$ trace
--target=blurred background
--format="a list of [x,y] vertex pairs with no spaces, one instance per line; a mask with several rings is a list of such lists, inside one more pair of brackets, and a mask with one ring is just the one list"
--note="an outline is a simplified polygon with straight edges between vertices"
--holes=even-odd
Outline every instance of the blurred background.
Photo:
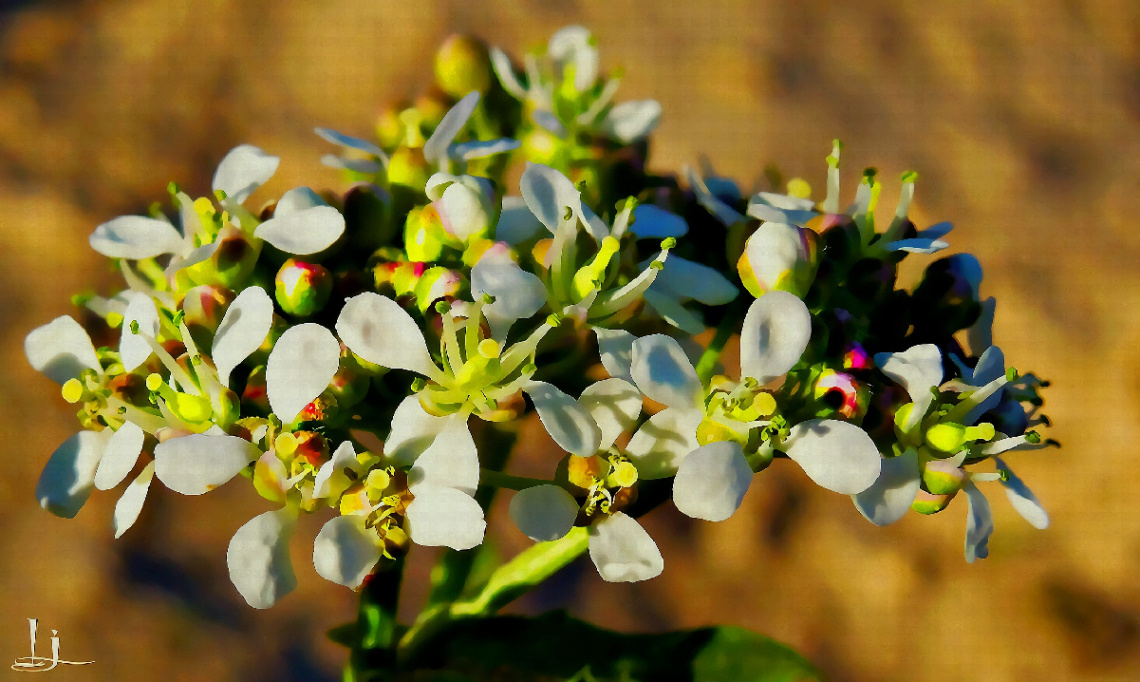
[[[635,586],[603,584],[587,559],[564,572],[552,587],[511,608],[517,611],[563,605],[595,624],[644,632],[725,622],[753,629],[792,644],[836,680],[1033,679],[1135,680],[1140,677],[1140,516],[1137,512],[1140,347],[1140,5],[1130,0],[932,3],[776,1],[637,4],[626,0],[480,3],[436,0],[377,2],[262,0],[59,0],[0,3],[0,329],[3,466],[0,490],[0,664],[28,653],[27,618],[39,618],[41,650],[56,629],[64,659],[96,661],[93,666],[52,671],[63,680],[336,680],[346,652],[324,639],[324,630],[355,617],[355,594],[319,579],[311,565],[311,545],[319,519],[300,524],[292,549],[300,587],[269,612],[248,609],[228,580],[224,554],[233,531],[268,506],[243,485],[227,486],[205,497],[153,494],[138,525],[116,542],[109,524],[116,495],[96,493],[74,521],[59,520],[38,508],[32,493],[47,455],[77,427],[56,386],[28,368],[21,345],[27,331],[73,309],[67,297],[93,284],[107,294],[116,278],[85,241],[96,224],[163,199],[168,180],[204,193],[217,161],[238,142],[256,143],[284,160],[265,197],[299,184],[344,187],[336,173],[316,163],[330,149],[310,132],[318,124],[367,138],[382,104],[414,96],[430,82],[433,50],[452,31],[472,32],[518,56],[570,22],[588,26],[600,42],[603,69],[624,68],[620,99],[657,98],[665,111],[651,150],[652,168],[676,170],[704,155],[750,190],[770,162],[822,189],[830,140],[843,138],[847,199],[864,165],[877,165],[887,182],[884,203],[893,206],[899,172],[920,172],[914,222],[954,221],[953,248],[974,252],[987,269],[982,294],[999,298],[995,337],[1012,366],[1052,379],[1045,408],[1064,447],[1008,458],[1053,515],[1050,529],[1035,532],[989,487],[997,524],[989,559],[969,567],[962,559],[965,504],[879,530],[862,519],[846,498],[815,487],[794,467],[777,465],[756,479],[740,512],[720,525],[692,522],[665,506],[644,519],[668,564],[661,578]],[[420,548],[413,556],[404,609],[414,615],[434,554]],[[528,544],[508,523],[489,531],[507,555]],[[541,455],[545,434],[529,426],[527,451]]]

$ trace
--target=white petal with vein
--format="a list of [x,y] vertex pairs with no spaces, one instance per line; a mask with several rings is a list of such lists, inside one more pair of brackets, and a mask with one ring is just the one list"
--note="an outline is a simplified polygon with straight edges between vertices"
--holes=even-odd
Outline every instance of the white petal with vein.
[[266,370],[266,383],[269,402],[274,413],[286,424],[292,422],[303,409],[326,389],[339,368],[340,346],[334,336],[324,327],[314,323],[306,323],[289,328],[277,341],[269,357]]

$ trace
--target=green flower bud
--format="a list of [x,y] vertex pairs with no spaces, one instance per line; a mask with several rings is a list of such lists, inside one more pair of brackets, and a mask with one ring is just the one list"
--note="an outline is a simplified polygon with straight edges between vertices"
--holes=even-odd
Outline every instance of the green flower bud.
[[489,89],[492,81],[490,61],[486,45],[473,37],[455,34],[449,37],[440,48],[435,57],[435,70],[436,80],[442,90],[452,97],[460,98],[474,90],[485,94]]
[[941,460],[935,460],[927,463],[923,473],[923,486],[926,490],[935,495],[955,495],[961,488],[966,474],[961,468]]
[[920,489],[911,507],[915,512],[926,515],[934,514],[941,511],[946,508],[955,495],[951,494],[936,495]]
[[291,258],[282,265],[275,278],[275,297],[284,312],[301,317],[308,317],[322,308],[327,302],[332,290],[332,277],[328,270],[319,265],[301,262]]

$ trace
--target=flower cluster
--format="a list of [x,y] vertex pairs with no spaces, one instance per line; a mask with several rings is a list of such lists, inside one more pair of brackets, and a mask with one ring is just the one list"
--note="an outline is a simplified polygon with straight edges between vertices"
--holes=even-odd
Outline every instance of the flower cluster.
[[[154,479],[173,492],[198,496],[241,476],[274,507],[239,528],[226,557],[233,584],[252,607],[267,608],[296,585],[287,545],[299,514],[329,515],[312,548],[318,574],[350,588],[399,561],[413,544],[468,550],[484,542],[486,502],[479,489],[509,488],[511,517],[526,536],[545,543],[587,526],[590,556],[605,581],[644,581],[663,571],[663,556],[636,518],[665,498],[690,517],[717,523],[737,512],[754,476],[781,459],[791,460],[817,485],[852,498],[856,510],[877,526],[943,510],[963,490],[967,504],[966,559],[985,557],[993,523],[979,483],[998,482],[1026,521],[1043,529],[1049,517],[1002,456],[1049,446],[1038,434],[1041,380],[1010,368],[991,339],[994,299],[980,299],[981,265],[960,253],[931,262],[913,291],[895,285],[900,261],[945,250],[946,222],[919,231],[908,216],[917,175],[902,176],[900,198],[885,230],[875,225],[881,181],[867,169],[847,210],[840,210],[840,144],[832,146],[824,199],[815,201],[805,180],[746,198],[730,180],[686,169],[683,181],[646,172],[647,139],[661,114],[656,101],[614,102],[619,79],[601,77],[595,41],[583,27],[556,32],[543,53],[526,55],[519,70],[503,51],[467,38],[450,38],[436,58],[437,89],[408,106],[382,113],[375,142],[319,127],[316,133],[341,150],[324,158],[354,183],[341,195],[297,187],[255,209],[250,198],[276,171],[278,158],[246,144],[221,159],[209,196],[194,198],[171,183],[170,210],[116,218],[95,228],[89,245],[115,263],[125,287],[112,296],[78,296],[79,320],[65,315],[29,333],[27,357],[77,407],[80,430],[51,455],[35,493],[45,510],[72,518],[92,492],[125,485],[112,519],[116,538],[136,522]],[[508,475],[504,455],[482,446],[487,430],[506,429],[533,410],[562,453],[550,460],[547,480]],[[732,336],[739,336],[740,369],[718,367],[719,353]],[[361,443],[361,431],[384,442],[375,453]],[[702,348],[693,338],[712,326],[717,332]]]

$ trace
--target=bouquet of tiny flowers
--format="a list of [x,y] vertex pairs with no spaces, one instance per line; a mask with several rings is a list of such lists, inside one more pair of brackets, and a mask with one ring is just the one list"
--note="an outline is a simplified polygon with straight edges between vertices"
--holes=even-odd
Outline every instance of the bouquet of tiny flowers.
[[[796,466],[815,484],[851,498],[854,510],[876,526],[893,523],[909,512],[938,514],[964,493],[966,561],[985,558],[993,525],[984,487],[1000,488],[1027,523],[1044,529],[1048,514],[1004,459],[1054,444],[1039,435],[1042,380],[1011,368],[990,336],[996,301],[980,297],[981,265],[967,253],[932,259],[912,290],[895,286],[899,263],[948,248],[949,222],[918,229],[908,216],[918,174],[909,171],[893,186],[900,198],[886,220],[875,222],[883,182],[868,168],[846,202],[840,187],[841,143],[831,143],[822,198],[798,177],[750,196],[708,167],[664,176],[646,170],[649,139],[662,112],[658,102],[617,100],[618,79],[601,75],[594,39],[575,25],[558,31],[543,50],[517,60],[470,37],[453,37],[437,52],[434,87],[413,104],[383,111],[372,140],[316,128],[335,149],[322,160],[345,174],[343,192],[294,188],[275,200],[254,198],[280,159],[252,145],[236,146],[218,164],[210,196],[192,197],[171,182],[168,203],[97,225],[89,244],[122,274],[122,291],[76,296],[77,316],[62,316],[27,334],[26,356],[76,407],[80,430],[51,454],[34,494],[46,511],[73,518],[93,490],[122,489],[111,521],[115,538],[130,530],[152,489],[198,496],[239,477],[273,507],[240,527],[225,557],[235,590],[254,608],[268,608],[295,588],[287,544],[302,513],[327,518],[311,549],[317,574],[361,594],[358,619],[329,633],[352,650],[344,679],[795,679],[815,677],[812,666],[785,646],[736,628],[712,628],[651,636],[610,633],[557,612],[531,618],[496,616],[496,611],[587,551],[602,581],[644,581],[661,574],[666,559],[637,519],[663,503],[704,522],[721,522],[737,512],[754,476],[773,466]],[[396,621],[403,558],[417,546],[443,547],[428,602],[413,623]],[[509,517],[535,545],[496,567],[484,562],[485,516],[495,495],[510,495]],[[509,474],[520,423],[533,411],[555,445],[544,479]],[[736,339],[740,366],[721,366],[722,350]]]

